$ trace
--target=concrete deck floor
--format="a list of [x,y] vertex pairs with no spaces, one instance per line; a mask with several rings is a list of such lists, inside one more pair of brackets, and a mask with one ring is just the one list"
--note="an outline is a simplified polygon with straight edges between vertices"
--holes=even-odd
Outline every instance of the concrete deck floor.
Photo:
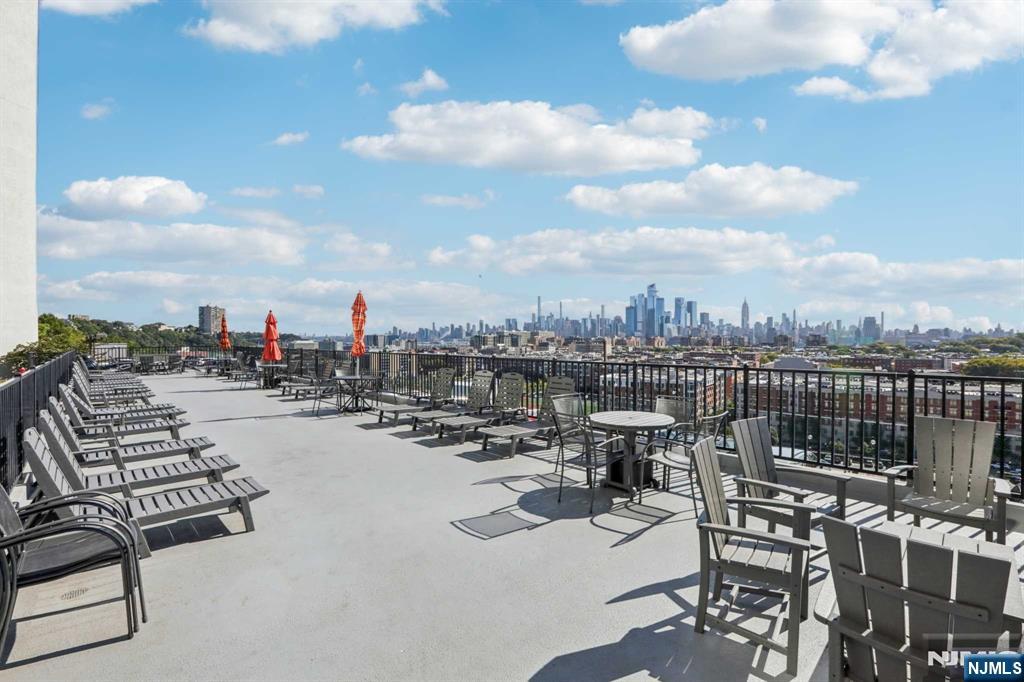
[[[787,680],[783,657],[712,629],[700,636],[693,631],[698,575],[697,535],[685,476],[678,476],[672,491],[647,494],[642,505],[600,489],[595,516],[588,516],[588,488],[578,482],[557,504],[557,477],[552,476],[554,452],[535,446],[511,460],[480,452],[479,444],[437,439],[404,425],[379,427],[370,416],[311,415],[310,401],[296,402],[262,390],[238,390],[222,381],[187,374],[147,378],[158,398],[186,408],[192,424],[182,435],[209,435],[218,445],[207,453],[230,453],[242,466],[232,476],[253,476],[272,492],[253,503],[256,531],[246,534],[237,514],[207,517],[146,531],[155,552],[142,566],[151,619],[132,640],[125,639],[117,571],[105,569],[20,592],[13,631],[4,647],[6,679],[230,679],[605,680],[649,676],[665,680]],[[825,629],[812,616],[801,624],[800,679],[825,679]],[[783,626],[777,601],[746,598],[735,614],[754,628]],[[811,606],[826,577],[821,556],[812,571]],[[855,502],[850,513],[862,519],[879,519],[882,509]]]

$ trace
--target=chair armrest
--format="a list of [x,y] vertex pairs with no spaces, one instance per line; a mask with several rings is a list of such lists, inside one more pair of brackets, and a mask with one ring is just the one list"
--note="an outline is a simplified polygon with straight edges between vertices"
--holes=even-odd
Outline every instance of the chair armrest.
[[802,503],[807,494],[804,490],[779,484],[767,482],[756,479],[751,479],[743,477],[738,477],[734,478],[735,482],[749,486],[758,486],[793,496],[798,503]]
[[21,544],[42,538],[75,532],[94,532],[106,536],[116,544],[126,550],[132,551],[134,543],[133,539],[126,538],[120,529],[100,523],[77,520],[72,520],[59,524],[47,524],[34,528],[28,529],[0,539],[0,549]]
[[83,490],[52,497],[48,497],[19,509],[19,514],[29,514],[42,512],[57,508],[74,504],[84,504],[107,510],[124,520],[130,519],[130,514],[123,500],[104,492]]
[[917,465],[899,465],[887,469],[882,473],[889,478],[896,478],[902,473],[918,469]]
[[784,464],[776,462],[776,467],[777,471],[782,472],[809,475],[838,481],[849,482],[853,477],[849,475],[836,472],[824,469],[796,465]]
[[754,506],[773,507],[783,509],[787,509],[796,512],[802,512],[811,513],[817,510],[815,506],[802,503],[771,499],[759,498],[737,497],[728,497],[725,502],[748,506]]
[[715,532],[733,536],[769,542],[809,552],[813,547],[810,541],[783,535],[745,528],[706,523],[702,523],[697,526],[701,533]]
[[990,479],[993,485],[993,492],[996,497],[1007,498],[1011,497],[1014,491],[1014,487],[1012,483],[1006,479],[994,477]]
[[625,442],[625,437],[620,435],[605,440],[599,443],[595,444],[595,449],[599,448],[603,448],[617,441]]

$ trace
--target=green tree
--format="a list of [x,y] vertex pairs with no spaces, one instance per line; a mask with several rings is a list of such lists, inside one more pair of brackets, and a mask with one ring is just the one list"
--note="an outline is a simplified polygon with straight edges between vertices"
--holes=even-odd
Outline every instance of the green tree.
[[986,376],[1019,378],[1024,376],[1024,357],[996,356],[975,358],[965,363],[962,370],[964,374],[976,376]]
[[87,336],[70,323],[51,314],[42,314],[38,321],[38,341],[26,344],[20,344],[2,358],[5,364],[15,369],[22,367],[27,368],[58,356],[70,350],[74,350],[83,353],[88,351]]

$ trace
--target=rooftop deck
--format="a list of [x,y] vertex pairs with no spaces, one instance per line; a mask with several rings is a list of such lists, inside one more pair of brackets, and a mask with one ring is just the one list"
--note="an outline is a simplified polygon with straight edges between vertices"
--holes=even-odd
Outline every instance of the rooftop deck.
[[[371,416],[311,416],[311,403],[188,374],[145,378],[161,402],[175,402],[193,423],[183,435],[207,435],[243,466],[237,475],[251,475],[272,492],[253,504],[256,532],[246,534],[238,515],[208,517],[147,531],[154,553],[142,566],[151,619],[132,640],[125,640],[119,578],[114,567],[21,591],[5,663],[19,679],[203,678],[460,679],[606,680],[647,675],[666,680],[787,679],[784,657],[713,630],[701,635],[693,632],[698,576],[697,534],[685,475],[674,478],[672,491],[646,494],[642,505],[601,489],[595,516],[589,517],[586,484],[569,489],[559,506],[553,452],[525,445],[514,461],[480,451],[479,443],[441,440],[403,426],[378,425]],[[802,623],[800,679],[826,678],[826,631],[812,616]],[[755,628],[783,626],[778,601],[745,596],[734,615]],[[862,522],[884,518],[884,508],[853,500],[849,517]],[[827,576],[827,557],[817,556],[811,575],[811,607]],[[1009,543],[1019,545],[1022,536],[1013,532]]]

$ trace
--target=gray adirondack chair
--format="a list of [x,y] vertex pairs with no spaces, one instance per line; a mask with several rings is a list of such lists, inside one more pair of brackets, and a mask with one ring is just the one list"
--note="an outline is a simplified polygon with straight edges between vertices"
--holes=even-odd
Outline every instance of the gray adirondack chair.
[[[996,533],[999,543],[1006,543],[1006,502],[1013,492],[1009,481],[991,476],[991,464],[995,434],[995,423],[919,416],[915,420],[915,465],[894,466],[884,472],[887,478],[887,519],[894,520],[896,511],[913,514],[915,526],[925,517],[983,529],[987,541]],[[898,492],[896,484],[899,474],[914,471],[913,482]]]
[[470,429],[474,431],[493,422],[492,414],[497,408],[495,404],[497,395],[501,392],[501,378],[492,393],[493,379],[493,372],[483,371],[478,371],[474,375],[470,388],[470,392],[466,404],[458,410],[463,413],[433,419],[431,423],[439,438],[443,437],[446,429],[453,431],[458,430],[460,442],[464,444]]
[[418,397],[415,404],[397,404],[391,405],[383,404],[378,407],[378,423],[382,423],[386,415],[396,426],[400,418],[431,409],[436,409],[452,401],[452,395],[455,377],[455,368],[443,367],[432,371],[428,379],[429,393],[429,406],[420,406]]
[[64,409],[52,396],[48,401],[48,409],[58,430],[71,447],[75,456],[82,465],[87,467],[113,464],[122,467],[127,463],[184,455],[195,458],[200,456],[200,452],[211,447],[215,444],[207,437],[170,440],[157,440],[123,445],[116,436],[100,438],[93,440],[80,438],[74,429]]
[[[755,498],[726,498],[723,486],[717,450],[712,439],[708,438],[695,443],[691,454],[703,500],[704,511],[698,521],[700,548],[700,591],[695,628],[696,632],[703,634],[706,622],[721,630],[739,634],[765,647],[787,655],[787,673],[796,674],[797,670],[800,621],[807,617],[808,557],[812,547],[809,541],[811,506],[793,502]],[[709,613],[709,588],[717,602],[726,586],[735,589],[788,600],[787,638],[785,643]],[[761,505],[789,510],[795,518],[792,537],[732,525],[728,504],[743,506]],[[726,574],[765,584],[766,588],[748,584],[732,586],[723,582]]]
[[[1008,649],[1012,636],[1003,617],[1007,588],[1021,590],[1010,557],[986,556],[971,550],[965,551],[930,542],[904,538],[883,531],[859,527],[839,519],[825,518],[823,525],[834,590],[821,589],[814,616],[829,627],[829,680],[836,682],[849,678],[855,680],[942,680],[952,671],[929,664],[928,651],[944,651],[954,646],[968,646],[971,650]],[[1019,640],[1020,626],[1015,625],[1015,635]]]
[[472,376],[466,401],[462,404],[455,404],[411,413],[412,430],[416,431],[420,424],[431,424],[431,428],[434,429],[435,422],[440,419],[480,413],[491,408],[494,377],[494,372],[487,370],[477,370]]
[[[778,473],[783,472],[813,477],[828,481],[834,485],[835,502],[830,502],[817,506],[811,517],[811,526],[820,525],[822,517],[830,516],[844,520],[846,505],[846,487],[851,477],[837,472],[777,462],[773,455],[769,421],[765,416],[734,421],[732,427],[738,456],[744,476],[735,479],[740,497],[774,499],[780,495],[788,495],[796,502],[803,503],[805,499],[813,495],[815,491],[780,484]],[[745,525],[746,515],[767,520],[769,532],[775,532],[776,525],[791,526],[793,522],[793,515],[785,510],[754,506],[742,511],[739,517],[740,525]]]
[[523,401],[526,389],[526,380],[522,374],[514,372],[503,372],[495,387],[494,402],[493,408],[497,415],[499,423],[525,418],[526,413]]
[[[159,524],[209,513],[229,510],[241,513],[247,531],[254,531],[250,502],[270,492],[249,477],[138,496],[127,497],[123,502],[128,515],[128,522],[138,527],[136,535],[143,554],[148,556],[149,550],[140,526]],[[80,482],[67,479],[41,433],[36,428],[28,428],[22,437],[27,461],[44,498],[54,499],[86,491]],[[57,509],[56,513],[59,519],[69,518],[79,512],[73,509]]]
[[487,450],[490,439],[505,439],[510,440],[509,457],[514,457],[521,441],[527,438],[541,438],[546,440],[546,447],[550,449],[556,434],[552,396],[571,394],[576,389],[572,377],[560,376],[547,377],[536,421],[532,423],[516,423],[492,425],[477,430],[482,436],[481,450]]

